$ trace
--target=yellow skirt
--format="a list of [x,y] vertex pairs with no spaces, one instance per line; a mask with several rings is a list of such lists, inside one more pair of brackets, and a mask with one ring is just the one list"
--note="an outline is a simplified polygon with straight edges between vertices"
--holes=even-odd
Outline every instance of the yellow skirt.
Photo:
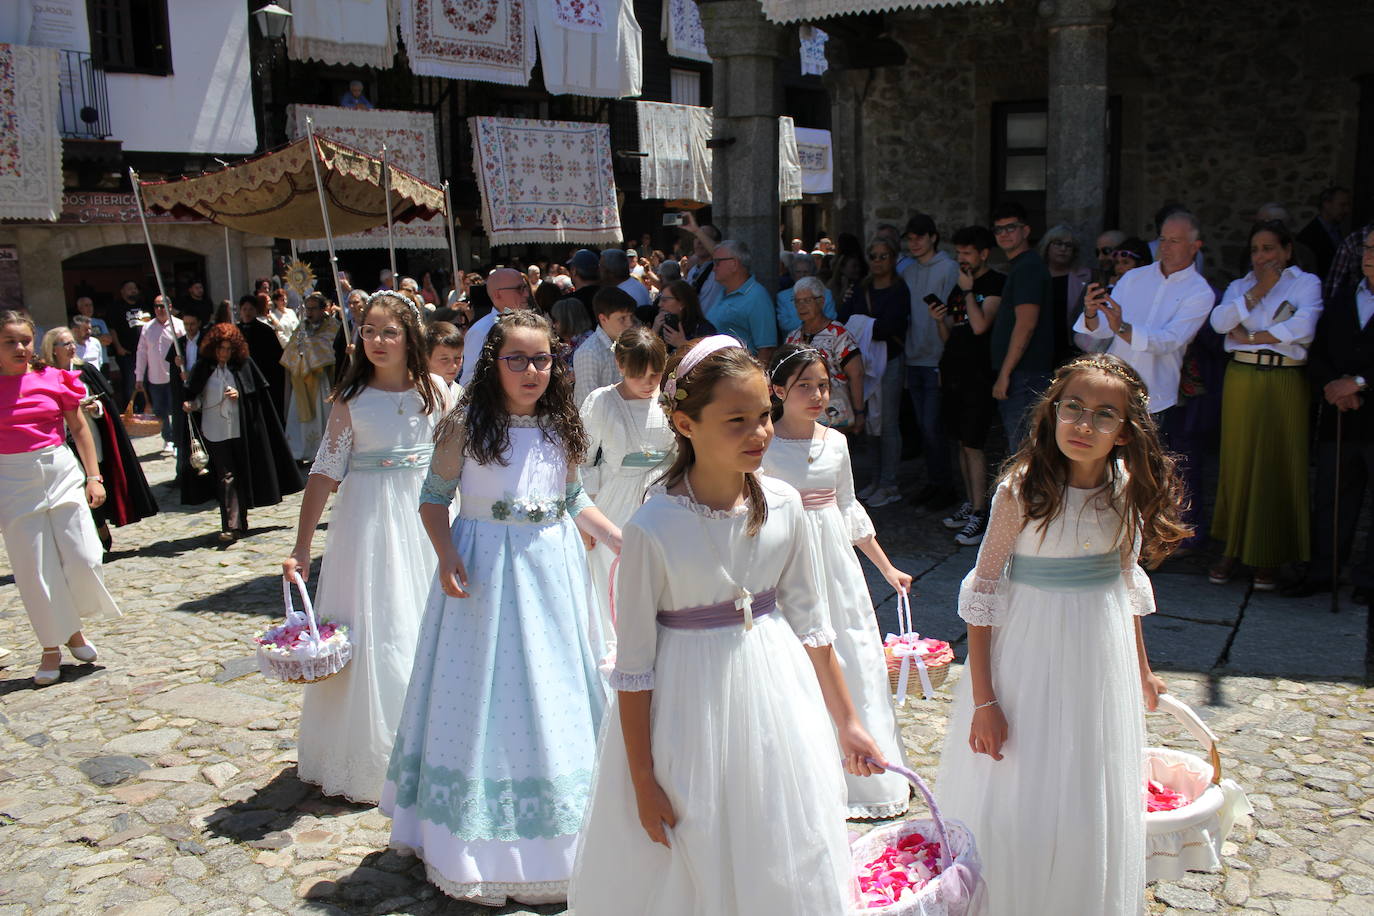
[[1226,370],[1223,393],[1219,485],[1211,534],[1224,543],[1223,555],[1254,567],[1265,568],[1310,559],[1308,473],[1309,385],[1304,368],[1264,368],[1231,361]]

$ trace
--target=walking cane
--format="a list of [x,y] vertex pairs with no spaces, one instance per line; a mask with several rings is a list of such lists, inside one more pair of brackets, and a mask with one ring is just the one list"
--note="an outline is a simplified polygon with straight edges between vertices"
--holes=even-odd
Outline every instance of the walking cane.
[[1334,488],[1332,534],[1331,602],[1330,608],[1331,614],[1339,613],[1338,577],[1339,573],[1339,530],[1340,476],[1342,441],[1342,426],[1343,410],[1336,406],[1336,457],[1334,477]]

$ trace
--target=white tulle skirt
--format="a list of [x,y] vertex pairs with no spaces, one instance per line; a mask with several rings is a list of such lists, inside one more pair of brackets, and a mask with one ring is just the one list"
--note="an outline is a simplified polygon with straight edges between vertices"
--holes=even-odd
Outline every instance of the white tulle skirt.
[[332,511],[315,601],[317,614],[349,625],[353,658],[341,673],[325,681],[305,687],[298,745],[298,773],[301,780],[320,786],[324,794],[375,804],[381,793],[412,670],[421,620],[437,560],[416,511],[424,469],[352,472],[344,480]]
[[580,916],[758,916],[762,914],[833,916],[846,912],[852,897],[841,758],[812,667],[798,639],[779,614],[766,616],[748,633],[738,627],[701,631],[660,630],[652,707],[651,739],[657,779],[673,806],[678,826],[670,832],[671,849],[653,843],[640,825],[617,708],[609,712],[600,739],[597,772],[569,895],[570,911]]
[[1023,584],[1009,585],[1007,620],[993,632],[991,659],[993,682],[1010,731],[1001,762],[971,751],[968,741],[972,712],[971,679],[966,676],[958,684],[935,792],[945,815],[962,821],[973,830],[983,861],[991,916],[1133,916],[1143,911],[1145,876],[1143,708],[1132,613],[1121,580],[1108,588],[1076,592],[1049,592]]

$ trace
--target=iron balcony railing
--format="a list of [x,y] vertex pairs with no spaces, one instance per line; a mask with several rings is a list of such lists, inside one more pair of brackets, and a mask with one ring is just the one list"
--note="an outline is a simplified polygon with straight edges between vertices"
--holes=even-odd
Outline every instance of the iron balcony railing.
[[103,140],[111,135],[108,95],[105,72],[93,60],[91,54],[73,50],[60,50],[60,123],[62,136],[66,138]]

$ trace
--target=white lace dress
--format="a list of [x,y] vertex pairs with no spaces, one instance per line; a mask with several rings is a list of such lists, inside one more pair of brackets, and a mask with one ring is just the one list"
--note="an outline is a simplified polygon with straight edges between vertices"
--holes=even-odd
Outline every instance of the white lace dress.
[[1124,537],[1119,515],[1108,503],[1106,490],[1067,489],[1063,511],[1041,535],[1036,522],[1025,526],[1015,486],[1004,481],[997,490],[975,569],[964,579],[959,598],[959,614],[971,625],[993,627],[991,653],[993,683],[1010,731],[1001,762],[972,751],[967,743],[972,715],[971,678],[963,677],[957,688],[935,791],[945,814],[971,827],[982,855],[991,916],[1123,916],[1142,912],[1145,875],[1143,708],[1133,616],[1154,612],[1152,586],[1137,562],[1134,537]]
[[[860,719],[889,761],[902,762],[905,756],[895,715],[880,633],[871,598],[853,543],[876,533],[867,512],[855,498],[847,439],[843,433],[818,426],[820,436],[799,440],[774,437],[760,470],[793,486],[802,493],[810,536],[811,561],[817,571],[823,603],[836,634],[834,648]],[[904,777],[886,772],[875,777],[845,776],[850,818],[890,818],[907,811],[910,788]]]
[[[585,400],[581,409],[583,423],[589,435],[588,462],[583,469],[583,478],[598,507],[616,527],[622,527],[642,504],[648,487],[666,469],[674,439],[666,417],[655,398],[627,400],[621,396],[615,385],[594,390]],[[613,631],[609,602],[610,572],[615,553],[599,543],[588,555],[588,564],[600,619],[599,634],[613,643]],[[600,464],[591,465],[600,453]]]
[[[798,494],[786,484],[763,477],[769,517],[756,537],[747,536],[747,508],[722,514],[657,489],[626,526],[617,582],[617,659],[611,686],[619,691],[652,690],[651,741],[656,778],[674,807],[678,827],[669,831],[671,849],[653,843],[640,825],[618,711],[609,711],[600,739],[596,779],[568,900],[576,916],[835,916],[846,912],[852,896],[840,751],[804,645],[825,645],[834,639],[821,608]],[[742,619],[713,629],[673,629],[657,623],[658,615],[734,600],[738,591],[726,579],[723,556],[736,582],[758,597],[776,588],[779,607],[746,629]]]
[[317,613],[349,625],[353,658],[341,673],[325,681],[305,686],[298,744],[298,774],[302,780],[320,786],[324,794],[372,804],[379,799],[412,668],[421,617],[436,562],[416,509],[430,457],[433,427],[447,406],[442,404],[426,415],[418,392],[392,393],[368,388],[349,401],[335,406],[311,472],[341,481],[329,518],[329,530],[315,596]]

